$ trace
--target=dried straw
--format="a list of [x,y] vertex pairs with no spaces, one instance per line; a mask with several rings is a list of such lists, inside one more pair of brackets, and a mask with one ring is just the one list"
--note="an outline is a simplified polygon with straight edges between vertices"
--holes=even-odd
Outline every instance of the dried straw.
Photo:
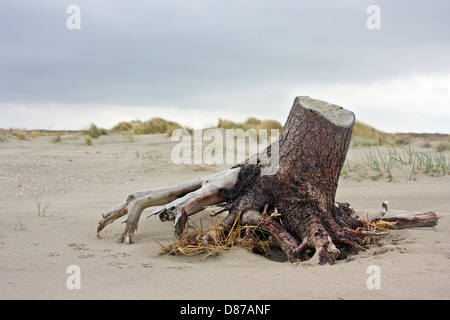
[[390,222],[379,219],[373,220],[369,220],[367,215],[367,219],[363,221],[363,228],[358,228],[355,232],[362,231],[361,233],[365,233],[368,235],[363,238],[363,245],[369,245],[373,242],[375,245],[377,236],[386,235],[385,231],[389,229],[397,229],[395,225],[398,222]]
[[[206,254],[205,258],[229,252],[237,247],[242,248],[268,256],[270,252],[270,248],[269,241],[267,237],[268,232],[259,226],[245,226],[241,225],[241,213],[239,212],[237,217],[229,230],[217,224],[210,228],[207,232],[203,231],[203,225],[199,228],[195,226],[193,227],[189,226],[187,231],[174,240],[173,243],[167,246],[162,245],[157,239],[152,239],[161,246],[163,250],[162,254],[181,255],[193,255]],[[211,237],[208,242],[202,240],[207,233]]]

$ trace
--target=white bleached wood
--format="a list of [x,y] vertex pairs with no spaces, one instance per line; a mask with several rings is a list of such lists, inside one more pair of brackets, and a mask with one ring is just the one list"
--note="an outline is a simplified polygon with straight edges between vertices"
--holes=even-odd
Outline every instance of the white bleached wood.
[[124,231],[119,240],[119,242],[131,243],[133,234],[137,229],[139,220],[142,213],[146,208],[154,206],[163,206],[150,215],[160,214],[161,220],[176,220],[176,225],[183,209],[188,216],[204,209],[204,207],[223,202],[224,199],[219,196],[219,189],[233,187],[236,182],[240,168],[234,168],[204,177],[195,179],[175,185],[155,188],[136,192],[129,195],[124,202],[102,214],[103,219],[99,223],[97,230],[98,234],[107,225],[128,213],[128,217],[124,222],[126,225]]

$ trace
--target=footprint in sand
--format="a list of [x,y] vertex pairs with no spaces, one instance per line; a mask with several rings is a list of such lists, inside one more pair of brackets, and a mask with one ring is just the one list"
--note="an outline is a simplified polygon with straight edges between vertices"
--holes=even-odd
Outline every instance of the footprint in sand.
[[125,253],[114,253],[116,254],[111,254],[106,257],[118,258],[121,257],[126,257],[130,256],[129,254]]
[[80,243],[71,243],[67,244],[67,245],[74,250],[79,251],[86,251],[90,249],[86,248],[86,244]]
[[155,266],[153,264],[149,263],[143,263],[141,264],[143,268],[152,268]]
[[121,269],[127,268],[129,269],[133,268],[133,266],[126,263],[125,263],[114,261],[110,262],[109,261],[108,265],[111,266]]
[[60,256],[60,254],[55,252],[52,252],[48,254],[48,257],[55,257]]
[[89,250],[91,250],[90,249],[86,247],[86,244],[80,243],[70,243],[66,245],[70,246],[69,247],[76,251],[80,251],[82,253],[77,257],[83,259],[90,258],[94,257],[94,255],[89,253],[84,252]]

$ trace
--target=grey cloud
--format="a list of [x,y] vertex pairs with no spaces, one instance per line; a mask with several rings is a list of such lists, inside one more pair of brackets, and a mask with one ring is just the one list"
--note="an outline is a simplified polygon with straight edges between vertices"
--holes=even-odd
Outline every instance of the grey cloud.
[[[242,91],[258,92],[258,88],[270,88],[274,91],[293,84],[350,81],[366,81],[415,72],[449,72],[448,58],[450,51],[448,37],[450,23],[446,13],[450,12],[448,1],[375,1],[382,9],[382,30],[371,31],[366,28],[366,9],[373,1],[176,1],[81,1],[12,1],[0,4],[0,18],[3,26],[0,32],[0,102],[16,102],[53,101],[71,103],[107,103],[137,105],[169,105],[179,107],[209,108],[212,104],[205,101],[204,96],[219,96],[242,97]],[[82,29],[70,31],[65,26],[67,6],[76,2],[82,10]],[[269,92],[274,100],[286,93]],[[259,105],[247,107],[258,110]]]

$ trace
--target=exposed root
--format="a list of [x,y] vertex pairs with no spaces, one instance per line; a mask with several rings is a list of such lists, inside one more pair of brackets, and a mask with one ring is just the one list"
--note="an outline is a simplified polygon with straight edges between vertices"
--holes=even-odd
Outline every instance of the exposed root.
[[169,245],[163,245],[158,240],[152,239],[163,248],[163,254],[180,255],[193,255],[206,254],[205,258],[225,253],[237,248],[243,248],[270,257],[270,250],[274,241],[282,248],[290,261],[304,261],[312,258],[304,252],[312,249],[319,264],[333,263],[342,253],[334,243],[346,244],[349,252],[356,253],[363,250],[363,246],[367,246],[375,243],[375,238],[389,234],[385,230],[396,229],[395,222],[389,222],[381,220],[372,221],[367,219],[362,221],[363,225],[355,230],[348,227],[337,234],[332,234],[334,241],[329,234],[324,235],[313,240],[309,237],[305,237],[300,245],[276,220],[280,215],[276,210],[267,216],[267,205],[266,205],[259,221],[256,225],[244,225],[246,220],[245,213],[229,214],[222,222],[215,225],[206,231],[202,227],[188,226],[186,231],[177,238]]

